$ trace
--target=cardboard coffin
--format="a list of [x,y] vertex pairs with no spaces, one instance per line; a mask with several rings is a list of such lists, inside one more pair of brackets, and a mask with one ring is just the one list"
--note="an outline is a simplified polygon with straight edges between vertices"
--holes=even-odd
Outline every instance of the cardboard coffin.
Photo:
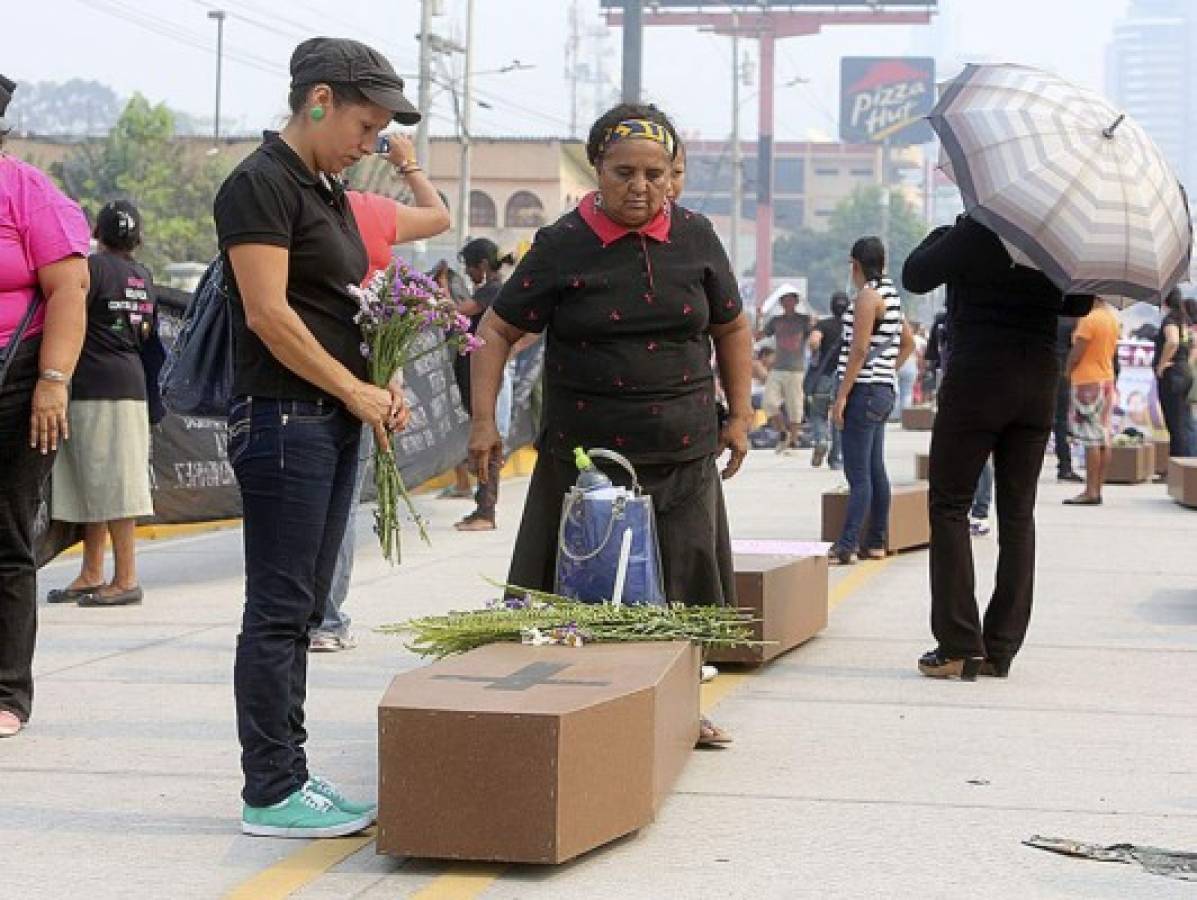
[[929,453],[915,453],[915,481],[925,481],[929,480],[930,457]]
[[828,619],[828,564],[825,552],[798,554],[745,552],[733,542],[737,600],[738,606],[751,612],[755,620],[753,640],[770,642],[764,645],[727,648],[713,648],[707,652],[708,661],[761,664],[804,643],[826,627]]
[[1169,471],[1169,460],[1171,456],[1171,445],[1169,437],[1162,439],[1158,439],[1154,441],[1154,471],[1156,475],[1163,476],[1167,476]]
[[909,407],[903,410],[901,416],[901,423],[904,430],[917,431],[932,431],[935,417],[935,408],[929,405]]
[[594,644],[580,648],[494,644],[396,676],[380,703],[378,852],[412,857],[533,863],[561,863],[649,824],[691,753],[698,735],[700,650],[688,642]]
[[[892,498],[888,529],[887,550],[893,552],[924,547],[930,544],[930,532],[928,506],[928,485],[925,481],[913,484],[891,486]],[[822,540],[834,542],[840,537],[846,516],[849,493],[845,491],[833,491],[822,494]],[[868,528],[867,515],[861,533],[862,539]]]
[[1197,508],[1197,458],[1172,458],[1169,463],[1168,478],[1168,495],[1183,506]]
[[1107,484],[1137,484],[1151,480],[1155,467],[1155,446],[1151,442],[1138,445],[1112,447],[1110,464],[1105,480]]

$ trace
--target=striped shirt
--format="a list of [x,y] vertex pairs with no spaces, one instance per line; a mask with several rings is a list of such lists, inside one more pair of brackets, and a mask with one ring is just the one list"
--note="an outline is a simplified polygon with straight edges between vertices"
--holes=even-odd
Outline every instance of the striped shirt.
[[[866,359],[856,379],[856,383],[869,384],[895,384],[895,365],[899,352],[904,319],[899,295],[891,279],[887,276],[870,282],[867,286],[876,290],[885,303],[884,313],[879,322],[875,322]],[[839,356],[838,375],[841,380],[845,377],[854,334],[854,305],[846,311],[843,317],[843,337]]]

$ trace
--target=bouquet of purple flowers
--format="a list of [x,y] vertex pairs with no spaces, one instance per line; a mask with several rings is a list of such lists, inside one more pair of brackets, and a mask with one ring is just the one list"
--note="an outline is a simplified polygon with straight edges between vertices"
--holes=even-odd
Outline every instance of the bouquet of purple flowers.
[[[483,343],[469,332],[470,320],[457,312],[456,305],[444,295],[435,281],[396,256],[391,266],[375,275],[364,287],[349,287],[360,306],[356,319],[363,332],[362,354],[367,358],[371,383],[386,388],[406,365],[424,356],[449,349],[462,355],[470,353]],[[377,505],[375,528],[385,558],[396,564],[400,561],[399,520],[398,504],[404,502],[424,541],[429,541],[424,523],[416,510],[399,471],[394,453],[390,447],[376,445],[374,458]]]

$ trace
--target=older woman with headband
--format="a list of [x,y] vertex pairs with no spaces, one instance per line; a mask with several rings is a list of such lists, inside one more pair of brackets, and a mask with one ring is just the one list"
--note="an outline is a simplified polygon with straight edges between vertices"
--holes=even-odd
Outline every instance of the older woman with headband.
[[[509,348],[526,333],[545,331],[545,411],[538,456],[510,569],[509,583],[532,589],[554,589],[558,523],[564,497],[578,475],[572,461],[574,447],[606,447],[624,454],[636,467],[642,484],[655,500],[667,598],[687,604],[735,604],[734,577],[728,525],[716,459],[725,450],[732,451],[722,478],[733,477],[746,454],[751,410],[751,334],[727,257],[708,219],[667,200],[678,140],[671,121],[654,106],[619,105],[600,117],[591,128],[586,149],[600,187],[555,223],[542,229],[481,323],[479,334],[486,343],[473,357],[473,420],[469,454],[480,477],[487,477],[490,457],[503,451],[495,419],[496,398]],[[716,409],[712,345],[731,415],[721,427]]]

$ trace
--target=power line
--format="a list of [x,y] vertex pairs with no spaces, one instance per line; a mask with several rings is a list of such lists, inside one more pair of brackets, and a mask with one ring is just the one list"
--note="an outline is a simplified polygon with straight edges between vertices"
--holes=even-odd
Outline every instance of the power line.
[[[159,17],[145,15],[114,0],[76,0],[82,5],[179,43],[212,55],[216,52],[211,41],[201,34],[188,30]],[[287,69],[268,60],[238,49],[226,48],[224,54],[229,59],[271,75],[285,74]]]

